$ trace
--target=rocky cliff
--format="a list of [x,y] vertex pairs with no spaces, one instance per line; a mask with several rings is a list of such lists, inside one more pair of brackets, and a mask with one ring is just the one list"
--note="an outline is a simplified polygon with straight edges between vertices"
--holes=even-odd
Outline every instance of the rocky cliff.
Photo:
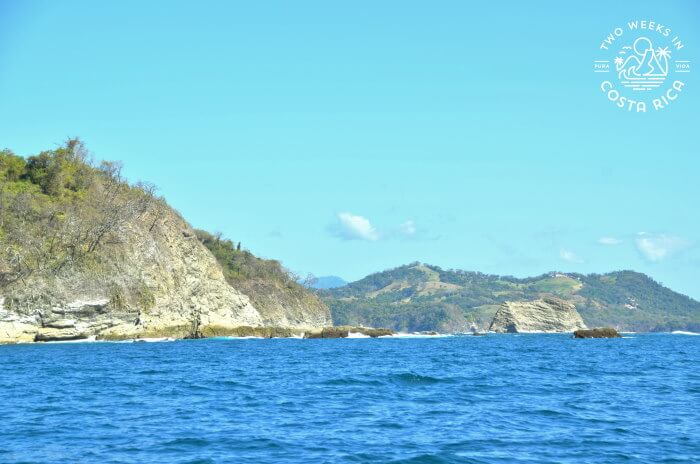
[[[286,313],[284,289],[277,289],[277,304],[272,311],[260,311],[248,296],[230,284],[217,260],[198,238],[195,232],[181,216],[141,186],[130,186],[107,167],[98,169],[88,165],[76,152],[82,146],[70,145],[48,153],[40,160],[31,157],[25,166],[6,150],[0,154],[0,342],[64,340],[92,337],[108,339],[155,337],[197,337],[206,334],[237,334],[241,327],[316,328],[331,325],[328,309],[322,303],[302,311],[298,305]],[[19,174],[7,174],[8,160],[20,164]],[[32,163],[43,163],[40,177]],[[46,180],[53,172],[58,178]]]
[[506,333],[533,332],[572,332],[586,327],[574,304],[557,298],[545,297],[534,301],[511,301],[503,303],[497,311],[489,329],[490,331]]
[[216,258],[223,270],[225,278],[230,285],[247,295],[260,314],[264,324],[280,327],[289,327],[331,325],[330,311],[317,295],[297,282],[297,277],[284,269],[279,261],[259,258],[248,251],[240,249],[240,243],[236,246],[231,240],[222,238],[220,234],[213,234],[200,230],[195,230],[198,238]]

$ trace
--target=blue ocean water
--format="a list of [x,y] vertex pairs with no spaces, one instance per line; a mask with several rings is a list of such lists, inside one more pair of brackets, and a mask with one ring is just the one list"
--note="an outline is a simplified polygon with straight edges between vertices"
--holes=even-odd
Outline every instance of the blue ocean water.
[[566,335],[499,335],[426,339],[252,340],[199,340],[158,343],[97,343],[0,346],[0,463],[203,463],[236,462],[265,463],[348,462],[463,463],[604,463],[608,462],[661,463],[700,462],[700,337],[679,335],[634,335],[622,339],[575,340]]

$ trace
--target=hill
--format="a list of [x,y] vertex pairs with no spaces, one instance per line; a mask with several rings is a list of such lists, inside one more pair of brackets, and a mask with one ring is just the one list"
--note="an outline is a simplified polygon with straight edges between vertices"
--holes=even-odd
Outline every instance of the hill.
[[666,288],[644,274],[628,271],[585,275],[569,273],[552,273],[525,279],[457,270],[444,270],[439,267],[418,263],[411,264],[373,274],[343,287],[317,291],[329,306],[335,324],[365,325],[411,331],[465,331],[473,324],[483,329],[488,328],[499,306],[508,301],[530,301],[552,295],[574,304],[588,326],[612,326],[621,330],[640,331],[700,330],[700,302]]
[[94,163],[82,143],[75,138],[62,146],[24,159],[7,150],[0,151],[0,342],[78,339],[92,337],[115,339],[142,337],[197,337],[206,335],[248,333],[250,328],[318,328],[331,324],[328,309],[317,297],[293,281],[276,261],[261,260],[244,250],[234,250],[231,243],[201,231],[197,232],[146,183],[129,184],[123,177],[119,163],[108,162]]
[[247,250],[240,250],[240,242],[236,247],[231,240],[223,238],[218,234],[212,234],[202,230],[195,230],[197,237],[212,253],[221,266],[226,279],[229,284],[249,297],[253,305],[260,313],[265,325],[292,327],[309,325],[314,326],[330,325],[330,315],[327,307],[318,296],[300,284],[291,273],[284,269],[279,261],[259,258]]

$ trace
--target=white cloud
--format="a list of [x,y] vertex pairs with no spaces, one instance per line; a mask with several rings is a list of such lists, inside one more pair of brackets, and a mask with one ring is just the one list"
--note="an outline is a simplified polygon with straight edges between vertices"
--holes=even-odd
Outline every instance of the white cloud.
[[412,236],[416,235],[417,231],[415,224],[413,220],[407,220],[399,226],[399,229],[402,234],[408,236]]
[[561,249],[560,252],[560,258],[567,262],[572,263],[583,263],[583,260],[579,257],[573,252],[569,250]]
[[662,234],[651,234],[640,232],[635,241],[637,248],[645,258],[652,262],[658,262],[670,257],[675,254],[687,248],[691,244],[689,240],[680,237]]
[[601,237],[598,241],[599,244],[611,246],[618,245],[623,243],[623,240],[618,239],[613,237]]
[[339,237],[346,240],[358,240],[375,241],[379,239],[379,235],[376,229],[367,218],[349,213],[344,212],[337,215],[338,222],[334,230],[335,234]]

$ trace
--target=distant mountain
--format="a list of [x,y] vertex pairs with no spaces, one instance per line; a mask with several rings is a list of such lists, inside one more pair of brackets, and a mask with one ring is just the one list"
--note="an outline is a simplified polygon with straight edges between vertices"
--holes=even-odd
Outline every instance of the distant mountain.
[[588,326],[613,326],[620,330],[641,331],[700,330],[700,302],[666,288],[644,274],[631,271],[622,271],[602,274],[551,273],[524,279],[457,270],[444,270],[439,267],[418,263],[411,264],[373,274],[343,287],[317,291],[331,309],[334,324],[361,325],[411,331],[423,330],[464,331],[473,323],[483,329],[488,327],[500,304],[509,301],[531,301],[550,294],[574,304]]
[[317,277],[308,285],[312,288],[319,289],[331,289],[341,287],[347,284],[347,281],[340,277],[331,275],[332,276],[325,276]]

